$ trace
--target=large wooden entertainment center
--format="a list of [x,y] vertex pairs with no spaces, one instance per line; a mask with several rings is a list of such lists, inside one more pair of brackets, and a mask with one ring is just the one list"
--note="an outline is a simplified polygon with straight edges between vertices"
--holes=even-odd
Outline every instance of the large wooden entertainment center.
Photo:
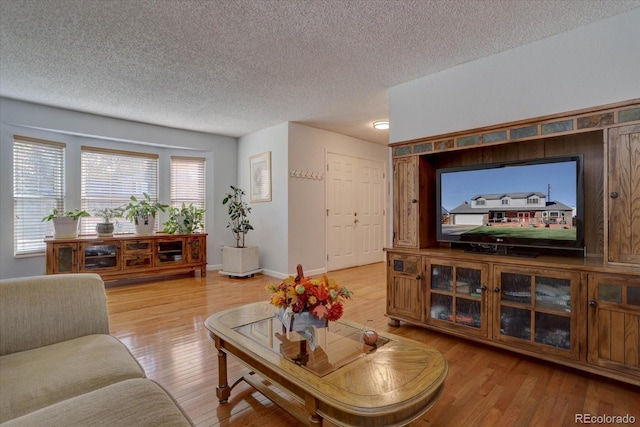
[[[392,248],[387,249],[387,315],[396,326],[402,321],[602,375],[640,386],[640,98],[626,102],[462,132],[393,144],[394,235]],[[560,256],[551,252],[532,258],[470,253],[437,241],[436,222],[442,220],[435,203],[436,169],[451,167],[562,156],[582,153],[584,161],[584,229],[585,257]]]

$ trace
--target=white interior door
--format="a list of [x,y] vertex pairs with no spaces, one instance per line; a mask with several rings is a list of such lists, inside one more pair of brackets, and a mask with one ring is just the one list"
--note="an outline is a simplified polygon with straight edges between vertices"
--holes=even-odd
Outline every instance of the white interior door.
[[329,271],[383,261],[384,229],[384,166],[382,162],[351,157],[332,153],[327,153],[327,226],[328,258],[327,267]]
[[358,203],[356,219],[356,252],[358,256],[357,266],[383,261],[384,212],[384,178],[383,163],[370,160],[360,160],[357,178],[359,190],[356,196]]
[[356,260],[355,247],[356,243],[355,228],[357,223],[355,214],[357,207],[355,197],[356,191],[354,183],[355,167],[354,162],[358,159],[329,153],[327,157],[327,188],[328,265],[328,271],[345,268],[357,265]]

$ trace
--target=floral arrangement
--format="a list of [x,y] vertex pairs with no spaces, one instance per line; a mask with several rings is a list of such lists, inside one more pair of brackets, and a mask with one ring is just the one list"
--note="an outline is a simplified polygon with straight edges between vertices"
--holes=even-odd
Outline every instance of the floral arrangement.
[[308,311],[318,318],[321,319],[325,318],[329,321],[335,321],[341,318],[343,314],[343,302],[352,297],[352,292],[345,287],[341,287],[332,279],[325,274],[321,279],[313,279],[310,277],[303,277],[297,280],[292,275],[285,279],[279,284],[269,284],[264,287],[271,295],[270,303],[277,307],[296,313]]

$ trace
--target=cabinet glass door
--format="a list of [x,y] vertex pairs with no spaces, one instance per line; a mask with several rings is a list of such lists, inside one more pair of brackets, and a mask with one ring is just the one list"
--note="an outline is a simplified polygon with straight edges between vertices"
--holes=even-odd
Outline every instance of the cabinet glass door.
[[541,345],[554,350],[545,350],[553,352],[557,350],[566,357],[567,350],[571,352],[570,357],[578,358],[578,350],[575,344],[575,316],[572,312],[572,301],[576,300],[575,294],[579,280],[579,274],[556,271],[529,269],[516,272],[509,271],[509,267],[496,266],[496,279],[497,285],[494,289],[498,304],[497,333],[493,332],[498,340],[509,342],[527,342],[534,348]]
[[53,248],[55,261],[52,269],[54,274],[61,273],[73,273],[77,272],[77,264],[76,262],[77,244],[56,244]]
[[162,265],[176,263],[182,263],[184,259],[183,255],[184,241],[182,240],[173,240],[169,241],[157,241],[157,259],[158,264]]
[[81,254],[82,258],[81,267],[84,272],[90,271],[97,272],[101,270],[120,270],[119,243],[115,241],[113,242],[103,242],[81,243]]
[[429,273],[428,301],[429,305],[428,314],[429,323],[443,327],[461,330],[474,335],[486,336],[488,322],[485,313],[485,299],[483,295],[488,271],[488,267],[484,264],[459,263],[443,260],[431,260],[427,265],[426,269]]

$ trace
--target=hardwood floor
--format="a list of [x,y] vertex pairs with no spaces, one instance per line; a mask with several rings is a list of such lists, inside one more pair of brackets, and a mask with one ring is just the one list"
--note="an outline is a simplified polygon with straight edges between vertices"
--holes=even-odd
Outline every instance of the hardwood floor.
[[[354,292],[354,299],[346,303],[344,318],[363,324],[373,318],[377,328],[426,343],[442,352],[450,364],[444,394],[427,413],[411,426],[571,426],[581,424],[575,422],[575,414],[634,416],[636,423],[640,423],[640,390],[631,386],[557,365],[547,363],[405,324],[397,328],[388,326],[384,316],[386,292],[384,263],[332,272],[330,276]],[[140,282],[107,288],[111,333],[123,341],[143,366],[148,376],[168,389],[198,426],[251,426],[270,427],[297,426],[299,422],[243,382],[234,389],[228,404],[220,405],[215,395],[217,380],[217,354],[213,343],[209,341],[203,322],[212,313],[237,305],[268,299],[263,285],[279,280],[262,275],[246,279],[231,279],[212,271],[205,277],[180,276],[152,282]],[[229,374],[230,382],[247,370],[229,356]]]

